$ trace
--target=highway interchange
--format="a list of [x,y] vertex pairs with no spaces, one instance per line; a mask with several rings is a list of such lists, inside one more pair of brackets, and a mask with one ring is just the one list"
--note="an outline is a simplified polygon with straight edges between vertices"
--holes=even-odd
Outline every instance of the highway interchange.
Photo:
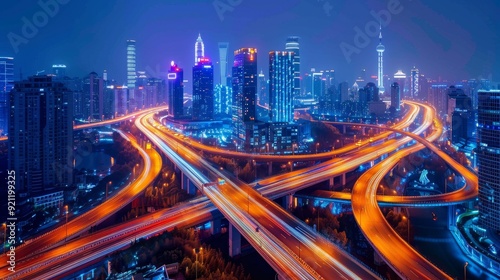
[[[136,121],[139,128],[160,150],[176,162],[180,162],[186,160],[185,164],[177,164],[182,171],[192,176],[193,180],[198,186],[224,176],[227,184],[217,187],[207,187],[202,190],[217,207],[278,272],[282,276],[305,279],[329,278],[334,275],[344,279],[369,279],[378,277],[340,249],[325,240],[303,223],[292,216],[266,197],[272,198],[297,191],[301,187],[323,181],[353,169],[363,163],[371,161],[383,154],[389,154],[411,141],[410,136],[432,149],[434,146],[421,137],[409,134],[399,139],[390,139],[378,146],[371,147],[367,140],[364,147],[352,145],[331,152],[318,155],[307,155],[321,159],[336,157],[313,167],[269,178],[259,182],[260,188],[256,191],[251,187],[224,175],[190,149],[185,147],[186,143],[171,133],[166,132],[144,112]],[[359,209],[356,201],[378,208],[377,199],[394,199],[393,203],[403,202],[418,203],[422,201],[422,197],[410,197],[376,196],[377,178],[368,184],[363,178],[367,178],[366,172],[358,181],[353,192],[353,209]],[[453,165],[453,161],[443,153],[434,148],[456,170],[466,178],[467,186],[455,192],[431,198],[435,201],[464,201],[477,194],[477,179],[464,167]],[[421,107],[425,109],[424,115],[426,120],[414,133],[420,134],[435,122],[431,107],[409,103],[411,109],[404,120],[391,129],[402,129],[413,122]],[[242,156],[261,161],[283,161],[283,156],[260,155],[214,150],[237,157]],[[385,167],[387,160],[400,158],[412,151],[406,149],[421,149],[423,144],[418,144],[392,154],[383,161]],[[361,207],[362,211],[354,211],[356,219],[363,230],[363,225],[360,220],[367,221],[372,218],[361,217],[366,212],[377,212]],[[424,270],[418,275],[419,267],[416,272],[404,273],[404,278],[417,279],[427,274]],[[370,174],[386,174],[388,168],[377,170],[380,163],[369,170]],[[198,209],[200,216],[209,219],[209,213],[215,209],[212,207],[204,210]],[[394,261],[402,256],[393,256],[385,260],[398,271]],[[304,160],[304,155],[290,155],[286,160]],[[427,139],[433,141],[440,130],[439,125]],[[387,138],[390,132],[382,132],[374,141]],[[98,243],[91,247],[108,248],[111,243]],[[182,220],[181,216],[194,219],[198,214],[178,215],[178,220]],[[86,242],[76,239],[65,246],[78,241],[80,245],[71,248],[81,248]],[[137,228],[134,234],[147,234],[141,229]],[[71,264],[59,266],[57,273],[61,272],[63,267],[71,267]],[[198,149],[206,148],[189,141]],[[30,246],[24,245],[30,248],[36,244],[35,239]],[[59,259],[67,259],[62,257],[59,251]],[[204,174],[197,170],[206,170]],[[387,243],[386,235],[382,239]],[[203,203],[209,204],[206,198]],[[259,231],[254,230],[257,224]],[[26,267],[34,268],[31,264]],[[292,265],[294,270],[289,270]],[[401,130],[400,134],[406,133]]]

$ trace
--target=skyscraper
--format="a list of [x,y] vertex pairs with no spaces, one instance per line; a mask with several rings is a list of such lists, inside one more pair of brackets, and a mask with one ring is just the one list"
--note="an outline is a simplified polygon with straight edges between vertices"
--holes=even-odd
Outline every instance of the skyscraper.
[[266,106],[266,104],[269,104],[269,97],[268,93],[269,93],[268,87],[268,83],[262,70],[261,71],[258,75],[258,103],[262,106]]
[[295,71],[294,64],[294,53],[292,52],[271,51],[269,54],[269,90],[270,116],[271,122],[293,122],[293,95],[294,75]]
[[400,86],[397,81],[391,84],[391,107],[394,107],[395,112],[399,112],[400,110],[401,104],[400,99],[401,101],[400,94]]
[[381,29],[380,27],[379,40],[379,44],[378,44],[376,49],[378,54],[378,88],[380,93],[383,94],[385,91],[383,80],[384,80],[383,71],[383,54],[385,50],[384,44],[383,46],[382,43],[382,38]]
[[179,118],[183,116],[183,99],[184,95],[183,74],[183,70],[177,66],[173,60],[167,77],[168,81],[168,96],[169,114],[175,118]]
[[299,37],[295,36],[289,36],[287,39],[285,49],[289,52],[293,52],[294,54],[294,60],[293,64],[294,72],[294,83],[293,85],[294,91],[293,97],[294,99],[298,98],[301,92],[301,87],[300,66],[300,54]]
[[324,92],[323,82],[322,81],[323,77],[323,73],[319,72],[315,72],[313,73],[312,74],[312,98],[317,101],[321,98]]
[[197,64],[193,68],[193,90],[192,95],[193,107],[192,118],[193,120],[204,121],[212,120],[214,116],[214,86],[213,81],[214,75],[213,66],[208,58],[199,58]]
[[203,41],[201,37],[201,35],[200,33],[196,41],[195,46],[195,65],[197,64],[199,60],[205,56],[204,53],[204,45]]
[[53,65],[52,66],[52,74],[56,75],[57,76],[62,77],[66,76],[66,65],[62,64],[55,64]]
[[498,210],[500,206],[500,90],[492,90],[488,91],[480,90],[478,93],[478,139],[477,152],[478,172],[479,194],[479,225],[486,229],[491,230],[494,235],[500,233],[500,211]]
[[257,49],[253,48],[242,48],[234,51],[234,61],[232,71],[232,84],[233,90],[232,107],[233,137],[239,144],[244,143],[248,145],[249,136],[247,134],[245,123],[255,121],[256,112],[256,108],[257,76]]
[[8,104],[8,99],[9,93],[13,87],[14,83],[13,57],[0,57],[0,135],[5,135],[8,131],[8,117],[9,113]]
[[405,91],[405,86],[407,77],[406,75],[402,70],[398,70],[394,75],[394,82],[397,82],[399,86],[400,97],[401,96],[406,96],[404,95]]
[[410,98],[414,99],[418,98],[419,94],[419,71],[415,66],[411,69],[410,78]]
[[220,75],[220,84],[223,86],[227,86],[227,57],[228,43],[226,42],[219,42],[218,45],[219,51],[219,55]]
[[84,80],[83,89],[84,94],[86,101],[88,100],[87,106],[88,110],[87,110],[85,118],[89,119],[90,121],[95,120],[102,120],[104,113],[104,107],[103,109],[104,101],[104,86],[103,79],[99,77],[96,72],[91,72],[88,77]]
[[54,81],[52,76],[32,76],[27,80],[16,82],[14,89],[9,95],[10,100],[9,117],[9,169],[15,170],[21,176],[16,176],[16,193],[31,196],[47,192],[58,187],[66,187],[72,185],[73,173],[73,94],[61,83]]
[[127,40],[127,84],[128,88],[132,89],[135,87],[136,77],[136,45],[135,47],[136,41],[134,40]]

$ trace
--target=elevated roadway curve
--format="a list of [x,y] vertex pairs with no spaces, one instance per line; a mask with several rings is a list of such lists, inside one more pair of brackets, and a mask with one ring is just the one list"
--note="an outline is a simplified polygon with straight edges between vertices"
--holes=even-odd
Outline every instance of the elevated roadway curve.
[[[446,194],[434,195],[433,199],[445,202],[455,200],[468,200],[477,196],[478,185],[477,178],[471,171],[455,161],[445,153],[437,148],[428,141],[419,136],[404,132],[405,135],[414,137],[418,142],[418,144],[400,150],[364,173],[357,181],[353,189],[352,200],[352,207],[355,218],[365,236],[374,248],[399,276],[405,279],[451,279],[448,275],[428,261],[400,237],[391,227],[380,210],[377,200],[376,192],[381,180],[390,169],[394,167],[401,158],[426,147],[446,161],[449,166],[464,177],[466,182],[465,186],[459,190]],[[429,140],[437,139],[440,135],[440,131],[435,131],[430,135]],[[416,200],[412,196],[407,199]]]
[[[90,227],[99,223],[129,203],[148,186],[149,186],[161,171],[162,161],[161,156],[154,149],[146,150],[142,149],[132,135],[126,135],[120,131],[118,132],[131,143],[133,147],[137,149],[143,161],[143,169],[136,179],[116,194],[98,206],[79,216],[65,224],[58,227],[38,237],[29,240],[16,248],[17,261],[29,257],[35,253],[48,250],[53,246],[58,245],[75,236],[90,229]],[[7,258],[4,253],[0,258],[0,279],[7,272],[6,265]]]

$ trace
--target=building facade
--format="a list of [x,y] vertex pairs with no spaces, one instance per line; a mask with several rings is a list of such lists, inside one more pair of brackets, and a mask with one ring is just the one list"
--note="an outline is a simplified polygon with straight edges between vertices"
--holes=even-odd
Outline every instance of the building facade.
[[232,102],[232,106],[233,138],[238,144],[250,148],[250,138],[247,127],[244,123],[254,122],[256,119],[256,109],[257,77],[257,49],[253,48],[242,48],[234,51],[234,61],[232,71],[232,91],[233,95]]
[[9,169],[16,170],[16,188],[21,198],[23,193],[27,196],[48,192],[59,187],[69,187],[73,182],[73,94],[61,83],[54,81],[52,76],[32,76],[27,80],[16,82],[14,89],[10,94],[9,129]]
[[13,57],[0,57],[0,135],[6,135],[8,132],[8,118],[9,114],[8,103],[8,99],[9,93],[12,89],[14,85],[14,78]]
[[294,76],[293,89],[294,93],[293,94],[293,98],[295,99],[299,97],[301,93],[301,87],[300,64],[300,52],[299,37],[295,36],[289,36],[286,41],[285,50],[289,52],[293,52],[294,54],[293,69],[294,74],[292,75]]
[[169,70],[167,78],[168,80],[168,97],[169,113],[174,119],[181,118],[183,115],[184,90],[183,77],[183,69],[178,67],[173,60],[171,66]]
[[193,67],[193,85],[192,100],[193,104],[192,119],[198,121],[206,121],[213,120],[214,116],[214,72],[213,66],[211,62],[208,58],[203,57],[198,59],[198,63]]
[[488,230],[492,230],[494,235],[500,233],[500,90],[485,91],[481,90],[478,93],[478,138],[477,153],[479,192],[479,225]]
[[136,41],[134,40],[127,40],[127,84],[128,88],[132,89],[135,87],[136,79]]
[[273,51],[269,53],[269,90],[270,112],[270,118],[271,122],[293,122],[293,108],[294,76],[295,71],[294,66],[294,52],[289,52]]

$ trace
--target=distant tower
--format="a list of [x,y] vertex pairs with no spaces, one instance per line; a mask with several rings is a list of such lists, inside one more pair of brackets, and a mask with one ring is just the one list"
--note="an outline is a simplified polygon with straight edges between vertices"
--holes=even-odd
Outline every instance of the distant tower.
[[400,96],[403,95],[404,97],[404,91],[406,78],[407,78],[405,73],[400,70],[398,70],[394,75],[393,80],[394,78],[394,82],[398,83],[399,90]]
[[272,122],[293,122],[293,88],[292,86],[294,82],[294,52],[289,52],[271,51],[269,54],[269,88],[270,118]]
[[196,41],[195,46],[195,65],[198,63],[199,59],[203,58],[204,56],[204,45],[203,41],[201,37],[201,35],[200,33]]
[[380,28],[379,39],[379,43],[376,49],[378,53],[378,85],[379,91],[381,94],[385,92],[385,90],[383,84],[383,78],[384,80],[383,73],[383,54],[385,50],[385,48],[382,44],[382,40],[381,27]]
[[397,81],[391,84],[391,106],[394,107],[395,111],[398,112],[400,111],[400,86]]
[[134,40],[127,40],[127,87],[131,89],[135,88],[136,76],[136,49],[135,45],[136,41]]
[[294,74],[294,81],[293,85],[294,91],[294,96],[292,97],[297,98],[299,95],[301,90],[300,69],[300,56],[299,37],[295,36],[289,36],[287,39],[286,44],[286,48],[285,46],[286,51],[293,52],[294,54],[294,60],[293,64]]
[[183,96],[184,92],[183,77],[183,69],[178,67],[172,60],[170,69],[167,76],[168,82],[168,95],[169,115],[173,116],[174,119],[177,119],[183,116]]
[[219,42],[218,45],[219,51],[219,55],[220,75],[220,84],[223,86],[227,86],[227,57],[228,43],[226,42]]
[[411,69],[410,80],[410,97],[413,98],[418,98],[419,94],[419,71],[415,66]]

